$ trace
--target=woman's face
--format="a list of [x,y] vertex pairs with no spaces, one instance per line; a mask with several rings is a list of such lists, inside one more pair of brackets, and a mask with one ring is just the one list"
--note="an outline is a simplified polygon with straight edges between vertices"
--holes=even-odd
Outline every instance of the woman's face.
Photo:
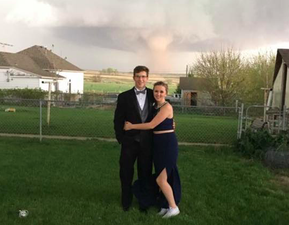
[[155,86],[153,92],[154,90],[154,97],[157,102],[161,102],[164,101],[166,96],[167,96],[166,89],[164,86],[158,85],[159,86]]

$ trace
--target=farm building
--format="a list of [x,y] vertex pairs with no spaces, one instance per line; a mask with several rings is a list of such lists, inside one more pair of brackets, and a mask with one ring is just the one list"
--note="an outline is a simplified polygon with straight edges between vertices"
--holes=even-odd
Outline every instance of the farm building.
[[48,90],[49,82],[53,82],[52,91],[60,91],[64,93],[75,93],[83,94],[84,73],[81,69],[70,63],[66,60],[58,56],[51,51],[41,46],[35,46],[16,53],[12,53],[0,52],[0,89],[29,88],[39,88],[43,90]]
[[47,84],[42,82],[48,82],[57,81],[65,78],[58,75],[41,69],[30,57],[20,54],[0,52],[0,89],[13,89],[17,88],[21,89],[26,88],[39,88],[47,91]]
[[278,49],[277,52],[275,67],[274,71],[272,89],[270,92],[268,99],[268,105],[272,108],[276,108],[283,109],[284,106],[289,107],[289,79],[287,78],[288,72],[289,58],[289,49]]
[[205,85],[206,79],[202,78],[190,77],[180,77],[180,82],[181,96],[183,103],[183,105],[191,106],[195,106],[214,105],[211,99],[211,98],[210,94],[206,91],[205,90]]
[[283,130],[288,130],[288,125],[289,119],[287,110],[289,105],[289,79],[287,79],[289,60],[289,49],[278,49],[277,52],[274,72],[272,85],[270,89],[264,88],[265,93],[269,92],[267,100],[267,105],[264,109],[264,117],[261,121],[262,128],[266,124],[269,130],[272,134],[276,134]]

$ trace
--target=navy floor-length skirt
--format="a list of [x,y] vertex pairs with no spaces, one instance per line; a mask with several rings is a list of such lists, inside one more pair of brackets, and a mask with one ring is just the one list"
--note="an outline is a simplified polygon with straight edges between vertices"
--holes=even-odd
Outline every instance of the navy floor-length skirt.
[[[178,205],[181,199],[181,184],[177,166],[178,152],[178,144],[175,133],[153,134],[153,157],[155,169],[156,177],[158,177],[161,172],[166,168],[168,178],[168,182],[172,188],[176,204]],[[169,206],[167,201],[163,195],[161,195],[160,203],[160,207],[164,208],[168,208]]]

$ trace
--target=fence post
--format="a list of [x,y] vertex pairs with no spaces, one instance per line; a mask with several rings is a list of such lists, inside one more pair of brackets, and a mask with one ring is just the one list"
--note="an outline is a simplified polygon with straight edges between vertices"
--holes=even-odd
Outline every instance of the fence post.
[[238,116],[238,121],[237,134],[237,139],[239,139],[239,135],[240,125],[240,108],[237,109],[239,109]]
[[39,129],[40,129],[39,132],[39,138],[41,143],[42,141],[42,100],[39,101],[40,110],[40,114]]
[[280,108],[277,122],[278,127],[277,132],[279,135],[281,128],[282,130],[281,126],[282,124],[281,123],[283,122],[283,118],[281,121],[281,117],[283,114],[282,108],[281,110]]
[[248,126],[247,123],[248,125],[247,119],[248,121],[248,112],[251,107],[254,107],[252,106],[248,106],[246,110],[245,119],[245,128],[246,130]]
[[239,109],[239,113],[238,124],[237,139],[240,139],[242,134],[243,126],[243,116],[244,104],[242,103],[240,108]]
[[235,102],[236,114],[238,111],[238,105],[239,103],[237,99]]
[[286,105],[284,105],[283,108],[282,123],[282,130],[285,131],[286,127]]

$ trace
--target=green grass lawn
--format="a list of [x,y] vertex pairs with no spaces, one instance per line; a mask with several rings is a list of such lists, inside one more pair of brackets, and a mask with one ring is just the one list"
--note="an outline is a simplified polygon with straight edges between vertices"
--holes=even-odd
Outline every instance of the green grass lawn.
[[[65,108],[51,107],[51,121],[50,126],[47,126],[46,121],[46,108],[43,108],[42,119],[43,126],[42,129],[43,135],[57,135],[72,136],[95,137],[114,138],[113,122],[114,108]],[[201,116],[203,115],[175,112],[176,131],[179,141],[185,142],[216,143],[232,144],[236,139],[237,135],[237,118],[221,116]],[[39,134],[39,108],[35,107],[27,107],[15,106],[17,112],[13,113],[4,112],[5,106],[0,106],[0,133],[36,134]]]
[[[24,139],[0,138],[0,220],[2,225],[35,224],[87,225],[98,224],[144,224],[205,225],[212,224],[217,225],[236,224],[253,225],[260,224],[265,225],[274,224],[287,225],[289,220],[289,188],[276,182],[273,174],[258,162],[244,159],[234,153],[228,148],[180,147],[179,159],[178,163],[182,186],[182,200],[180,204],[181,213],[178,217],[168,220],[164,220],[156,215],[157,209],[151,208],[146,215],[139,212],[135,199],[130,211],[125,213],[120,208],[120,188],[118,170],[119,148],[118,144],[94,141],[81,141],[45,140],[41,143],[36,139]],[[27,209],[30,213],[27,218],[18,218],[19,209]]]

